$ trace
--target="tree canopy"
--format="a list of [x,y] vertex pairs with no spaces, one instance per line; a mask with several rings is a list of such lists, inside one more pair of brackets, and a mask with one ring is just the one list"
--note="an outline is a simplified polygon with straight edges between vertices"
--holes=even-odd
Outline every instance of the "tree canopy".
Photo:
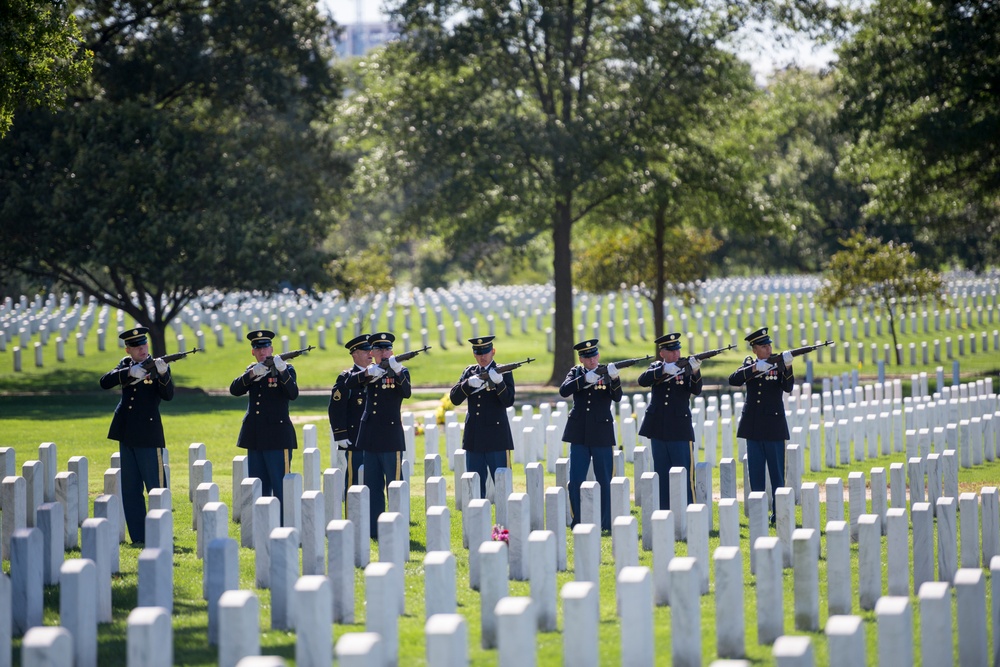
[[82,36],[75,17],[69,13],[65,2],[59,1],[51,2],[39,0],[9,0],[0,5],[0,139],[11,129],[17,107],[58,107],[64,101],[67,87],[80,84],[90,72],[92,52],[82,47]]
[[371,192],[392,186],[399,194],[392,202],[402,224],[447,234],[450,244],[488,252],[488,241],[517,245],[542,232],[551,236],[555,293],[553,382],[558,382],[573,362],[572,267],[571,235],[575,224],[624,195],[650,161],[646,149],[663,141],[669,127],[687,122],[708,98],[724,94],[717,85],[738,61],[719,44],[772,5],[756,2],[687,2],[664,4],[630,0],[611,2],[450,0],[432,3],[404,0],[394,5],[401,40],[362,63],[363,82],[344,110],[354,147],[360,152],[358,167]]
[[895,327],[895,312],[907,303],[924,298],[944,300],[944,284],[940,274],[919,267],[916,255],[907,244],[898,244],[867,236],[863,231],[858,231],[841,243],[845,248],[832,257],[824,273],[825,283],[817,294],[817,301],[828,309],[842,305],[857,305],[869,303],[885,311],[888,316],[898,366],[902,362]]
[[909,231],[922,253],[939,261],[956,260],[975,269],[1000,259],[1000,90],[996,84],[996,73],[1000,68],[1000,4],[993,2],[973,3],[944,0],[879,0],[858,16],[857,32],[839,51],[839,86],[845,98],[842,121],[854,134],[854,146],[841,167],[843,174],[864,186],[871,199],[864,212],[870,216],[880,216]]
[[74,91],[73,103],[62,110],[26,112],[0,148],[0,224],[5,240],[0,253],[0,264],[92,294],[151,328],[154,351],[163,352],[163,327],[202,289],[273,289],[281,284],[308,288],[331,284],[330,255],[323,246],[347,169],[336,153],[334,138],[322,122],[328,106],[337,99],[341,83],[329,64],[329,24],[305,0],[217,0],[203,5],[176,0],[150,4],[90,0],[78,9],[87,43],[94,53],[94,77]]

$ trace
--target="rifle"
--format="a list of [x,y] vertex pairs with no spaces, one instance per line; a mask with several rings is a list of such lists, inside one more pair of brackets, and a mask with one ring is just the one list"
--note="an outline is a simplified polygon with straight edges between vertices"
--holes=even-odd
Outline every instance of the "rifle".
[[[180,353],[169,354],[159,358],[161,360],[167,363],[183,359],[190,354],[194,354],[198,352],[203,352],[204,350],[196,347],[189,351]],[[151,355],[139,364],[147,373],[152,373],[155,368],[155,360]],[[142,380],[134,380],[129,384],[135,384]]]
[[[701,361],[712,358],[722,353],[731,349],[735,349],[737,345],[729,345],[729,346],[708,351],[691,356],[698,360]],[[689,366],[688,358],[686,357],[680,359],[675,363],[679,368],[683,369]]]
[[[285,361],[293,359],[310,351],[317,348],[311,345],[306,348],[279,354],[278,357]],[[269,370],[274,368],[274,356],[269,356],[262,362]]]
[[[424,346],[422,348],[411,350],[395,356],[396,361],[402,363],[416,356],[420,353],[424,352],[430,349],[430,346]],[[394,371],[390,368],[388,358],[386,358],[376,365],[387,371],[387,377],[394,377],[395,375]]]
[[[535,361],[535,359],[529,357],[522,361],[510,363],[502,365],[497,365],[493,370],[502,375],[505,373],[513,371],[521,366]],[[474,374],[479,377],[480,380],[487,381],[489,374],[489,370],[485,370]]]
[[[637,363],[651,359],[653,355],[645,355],[647,356],[621,360],[613,362],[617,369],[627,368]],[[609,377],[606,364],[599,364],[595,370],[595,372],[604,377]]]
[[[801,356],[825,346],[834,345],[833,341],[827,341],[813,345],[805,346],[788,350],[793,357]],[[766,360],[769,364],[776,364],[782,357],[782,353],[777,353],[769,356]],[[735,372],[744,372],[753,369],[756,364],[756,360],[750,364],[743,366]],[[755,373],[754,378],[759,374]]]

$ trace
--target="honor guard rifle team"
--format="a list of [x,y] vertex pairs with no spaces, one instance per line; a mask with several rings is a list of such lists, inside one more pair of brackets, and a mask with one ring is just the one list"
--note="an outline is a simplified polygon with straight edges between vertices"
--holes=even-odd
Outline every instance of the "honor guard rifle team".
[[[346,475],[345,489],[360,483],[369,488],[371,536],[377,539],[378,517],[384,512],[387,485],[402,478],[403,435],[401,405],[413,393],[409,371],[393,353],[394,335],[388,332],[358,335],[345,344],[353,364],[339,375],[331,391],[328,413],[337,455]],[[175,391],[168,362],[184,356],[150,357],[146,328],[138,327],[121,332],[127,355],[99,381],[103,389],[123,388],[107,438],[119,441],[122,473],[122,496],[128,533],[134,543],[144,543],[145,501],[143,491],[165,486],[163,456],[165,442],[158,404],[172,399]],[[570,450],[568,490],[573,526],[581,521],[581,487],[591,470],[600,488],[600,522],[603,532],[611,529],[610,487],[616,438],[612,404],[622,400],[620,369],[651,357],[601,364],[598,338],[574,344],[580,363],[569,370],[559,390],[560,396],[574,399],[562,437]],[[296,437],[288,406],[299,394],[295,370],[288,360],[313,348],[275,355],[273,349],[274,332],[261,329],[247,333],[254,361],[229,385],[232,396],[249,396],[236,446],[247,450],[249,477],[260,479],[262,495],[282,499],[284,475],[289,474]],[[649,389],[650,399],[638,434],[650,439],[654,470],[659,477],[660,509],[670,509],[670,468],[684,468],[686,503],[693,502],[693,466],[695,439],[689,400],[702,392],[701,362],[734,346],[681,358],[681,333],[672,332],[655,339],[657,357],[638,377],[639,386]],[[812,345],[774,355],[766,326],[745,337],[752,353],[729,379],[730,386],[747,388],[737,436],[746,439],[749,479],[752,491],[764,491],[766,469],[773,491],[784,485],[784,443],[789,437],[782,396],[794,387],[793,357],[820,347]],[[513,440],[506,410],[516,401],[513,369],[534,359],[497,366],[495,335],[469,338],[475,362],[464,369],[449,394],[453,405],[468,404],[463,439],[468,471],[479,474],[480,497],[486,498],[488,481],[494,481],[497,468],[512,468]],[[405,361],[423,349],[400,355]]]

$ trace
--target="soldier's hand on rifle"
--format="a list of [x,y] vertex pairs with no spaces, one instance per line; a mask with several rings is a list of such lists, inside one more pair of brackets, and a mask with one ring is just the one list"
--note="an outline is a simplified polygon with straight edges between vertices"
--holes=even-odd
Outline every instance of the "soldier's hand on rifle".
[[386,372],[386,370],[375,364],[371,364],[367,369],[367,374],[372,378],[376,380],[382,377]]
[[615,364],[610,362],[607,366],[607,370],[609,377],[613,379],[618,378],[620,373]]
[[600,377],[595,371],[590,370],[585,373],[584,377],[585,381],[589,384],[595,384],[599,381]]
[[274,365],[275,369],[279,372],[284,372],[287,368],[287,362],[279,356],[273,356]]
[[478,389],[483,386],[484,382],[478,375],[474,374],[470,375],[467,381],[470,387],[474,389]]
[[154,363],[156,370],[159,375],[165,375],[168,371],[169,368],[167,363],[160,358],[155,358]]
[[764,359],[759,359],[755,364],[755,368],[757,372],[764,373],[770,371],[775,365],[768,363],[768,361]]
[[130,377],[134,378],[138,380],[144,379],[148,374],[146,370],[142,368],[141,364],[133,364],[129,369],[128,373]]
[[789,351],[784,351],[782,354],[782,358],[783,362],[786,367],[791,365],[793,361],[793,354]]
[[269,370],[263,363],[259,362],[251,366],[251,372],[255,378],[263,377],[263,376],[268,374]]
[[394,355],[389,357],[388,361],[389,365],[393,372],[397,374],[401,373],[403,369],[403,365],[399,363]]
[[692,355],[691,357],[688,357],[688,363],[693,373],[698,372],[702,363],[702,362]]
[[495,368],[490,368],[488,375],[489,375],[489,378],[494,385],[498,385],[502,383],[503,379],[501,374],[497,372]]
[[673,362],[666,362],[663,366],[664,373],[670,376],[674,376],[678,375],[683,371]]

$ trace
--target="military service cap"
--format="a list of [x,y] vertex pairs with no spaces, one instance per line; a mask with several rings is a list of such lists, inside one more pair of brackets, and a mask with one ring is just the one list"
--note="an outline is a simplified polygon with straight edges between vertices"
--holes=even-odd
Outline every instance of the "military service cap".
[[590,339],[578,343],[574,346],[574,350],[576,350],[581,358],[586,358],[595,356],[599,353],[598,346],[599,339]]
[[128,347],[137,347],[147,343],[147,334],[150,329],[143,327],[132,328],[119,334],[119,338],[124,341],[125,345]]
[[273,331],[265,330],[255,330],[250,332],[245,336],[251,343],[252,348],[264,348],[272,346],[272,340],[276,335]]
[[373,349],[387,349],[392,348],[395,337],[392,333],[385,332],[371,334],[368,338],[368,341]]
[[772,342],[768,334],[768,327],[763,327],[751,333],[745,337],[745,341],[749,342],[752,345],[767,345],[772,343]]
[[679,350],[681,346],[680,338],[681,334],[676,332],[663,335],[655,340],[655,343],[658,347],[658,349],[669,350]]
[[493,341],[496,337],[491,335],[492,336],[482,336],[468,339],[468,342],[472,344],[472,350],[474,355],[481,355],[489,353],[493,348]]
[[362,334],[347,342],[345,346],[348,351],[352,353],[357,350],[363,350],[367,351],[373,349],[369,341],[369,334]]

